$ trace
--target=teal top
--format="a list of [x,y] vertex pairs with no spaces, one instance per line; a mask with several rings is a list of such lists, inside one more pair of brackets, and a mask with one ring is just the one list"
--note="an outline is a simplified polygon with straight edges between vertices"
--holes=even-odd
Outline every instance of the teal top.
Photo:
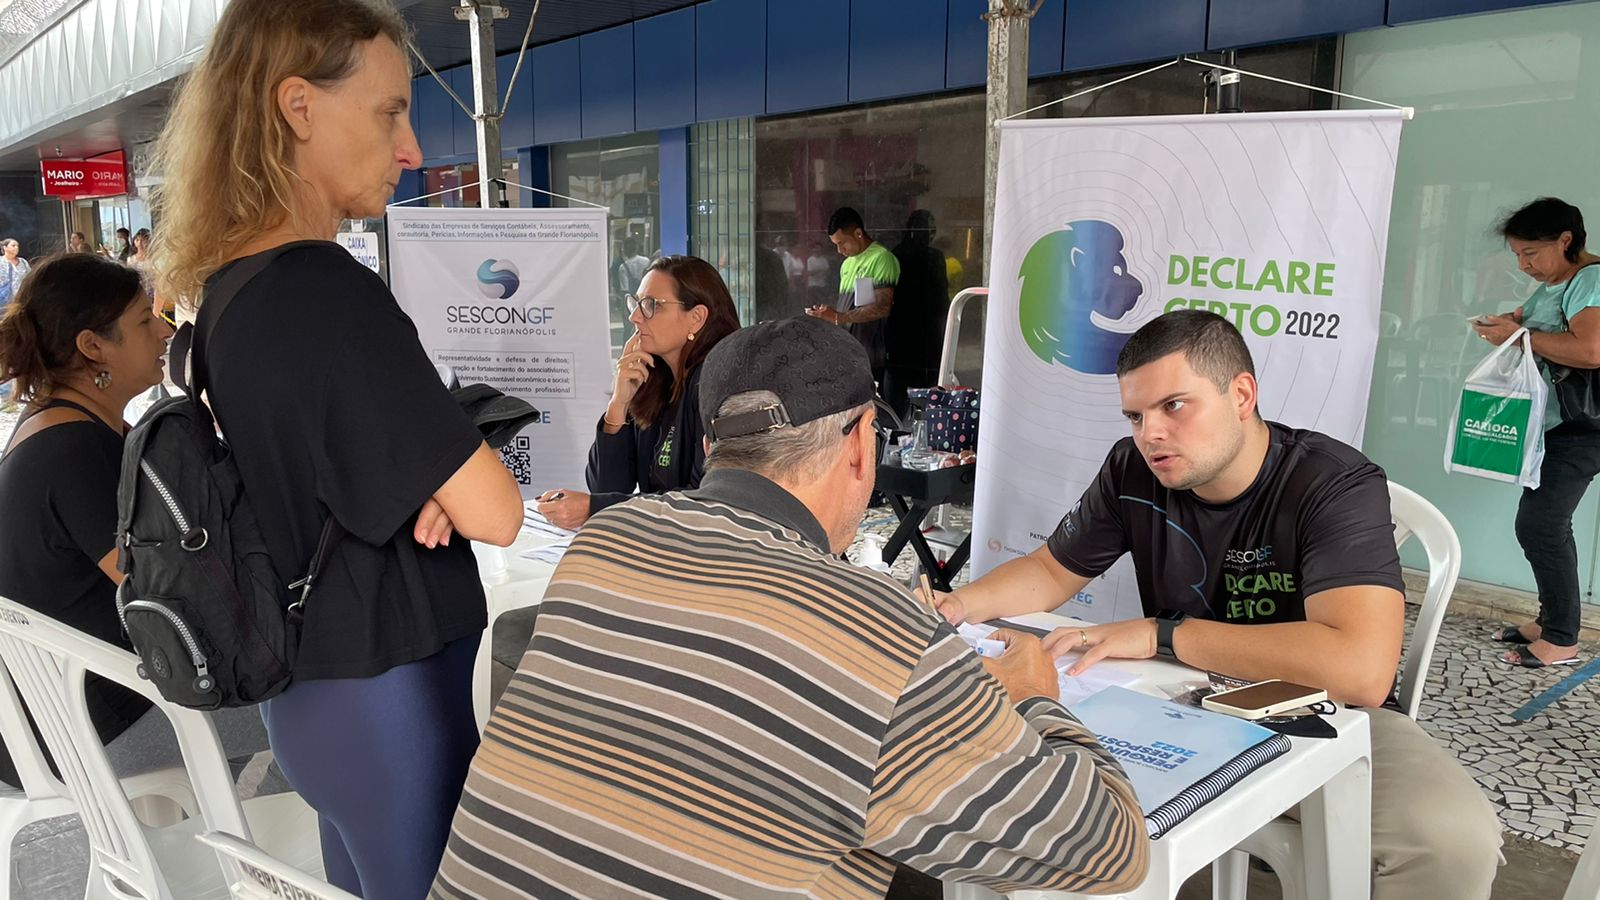
[[[1581,269],[1567,282],[1555,285],[1539,284],[1523,305],[1523,325],[1531,331],[1558,333],[1568,331],[1567,323],[1585,309],[1600,305],[1600,265],[1590,265]],[[1545,429],[1553,428],[1562,422],[1559,405],[1553,398],[1546,404]],[[1548,379],[1548,368],[1540,367]]]

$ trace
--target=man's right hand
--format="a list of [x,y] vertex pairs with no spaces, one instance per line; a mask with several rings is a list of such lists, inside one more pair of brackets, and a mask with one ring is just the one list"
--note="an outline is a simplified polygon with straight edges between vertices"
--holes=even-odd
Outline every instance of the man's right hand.
[[950,625],[955,626],[967,621],[965,606],[956,592],[947,593],[932,590],[932,597],[927,596],[921,587],[914,589],[915,596],[945,618]]
[[981,659],[985,669],[1001,683],[1013,705],[1031,697],[1042,696],[1051,699],[1059,699],[1058,675],[1050,655],[1045,651],[1039,638],[1009,629],[997,629],[989,637],[1003,642],[1007,648],[1000,657]]

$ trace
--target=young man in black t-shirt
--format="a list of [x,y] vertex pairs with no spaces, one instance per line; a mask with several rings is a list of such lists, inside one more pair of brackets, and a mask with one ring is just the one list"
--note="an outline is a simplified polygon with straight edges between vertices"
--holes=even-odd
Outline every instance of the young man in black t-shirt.
[[1054,654],[1083,650],[1074,674],[1106,658],[1174,657],[1191,666],[1251,680],[1276,678],[1325,688],[1333,699],[1369,709],[1373,749],[1374,899],[1487,898],[1499,860],[1500,828],[1492,808],[1464,769],[1404,714],[1388,708],[1404,633],[1404,595],[1384,473],[1354,448],[1314,431],[1293,429],[1259,418],[1253,362],[1240,334],[1227,320],[1205,311],[1178,311],[1161,316],[1134,333],[1119,356],[1117,370],[1123,407],[1133,435],[1114,446],[1098,476],[1043,547],[938,600],[941,611],[953,623],[1051,610],[1079,592],[1127,552],[1133,555],[1145,618],[1080,629],[1057,629],[1044,642]]

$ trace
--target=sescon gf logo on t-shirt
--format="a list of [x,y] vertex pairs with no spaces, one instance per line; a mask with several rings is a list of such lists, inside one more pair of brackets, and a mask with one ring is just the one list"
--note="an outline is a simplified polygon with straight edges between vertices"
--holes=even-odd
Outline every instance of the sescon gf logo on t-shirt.
[[1294,573],[1279,571],[1271,544],[1258,547],[1227,550],[1224,556],[1222,586],[1224,596],[1223,621],[1246,624],[1256,621],[1273,619],[1285,605],[1284,601],[1298,595]]

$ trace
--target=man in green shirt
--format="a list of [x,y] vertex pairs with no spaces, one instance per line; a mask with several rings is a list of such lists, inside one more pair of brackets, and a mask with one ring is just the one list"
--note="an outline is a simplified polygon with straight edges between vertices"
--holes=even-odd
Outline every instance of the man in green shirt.
[[886,342],[885,329],[894,299],[894,289],[900,278],[900,263],[889,250],[875,241],[865,232],[863,219],[855,209],[843,206],[831,215],[827,228],[830,239],[845,259],[840,272],[839,300],[833,308],[821,305],[807,308],[807,314],[848,328],[867,351],[875,382],[882,384],[886,358]]

